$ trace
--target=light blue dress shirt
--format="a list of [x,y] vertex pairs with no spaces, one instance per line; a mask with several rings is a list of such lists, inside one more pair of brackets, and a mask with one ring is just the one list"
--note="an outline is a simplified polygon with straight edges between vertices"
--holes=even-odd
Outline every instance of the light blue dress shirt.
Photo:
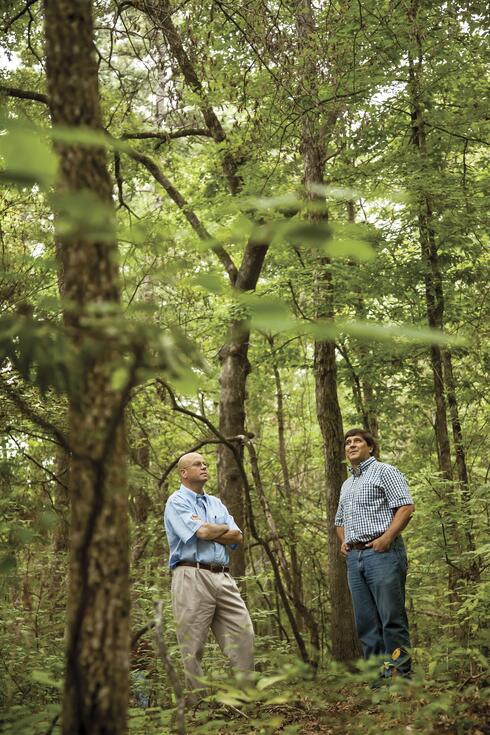
[[[227,524],[230,530],[240,530],[226,507],[219,498],[205,493],[199,495],[182,484],[179,489],[170,496],[166,504],[164,515],[164,524],[170,549],[169,566],[172,570],[181,561],[191,561],[209,564],[228,565],[229,561],[228,548],[236,549],[237,543],[227,547],[216,542],[197,538],[196,531],[204,522],[220,524]],[[198,516],[203,520],[195,520],[191,516]]]

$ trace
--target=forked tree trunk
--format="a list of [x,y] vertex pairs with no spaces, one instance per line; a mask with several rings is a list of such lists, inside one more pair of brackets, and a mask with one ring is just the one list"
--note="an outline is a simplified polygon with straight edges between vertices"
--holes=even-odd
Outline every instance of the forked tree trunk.
[[[70,398],[68,435],[71,445],[70,490],[72,510],[66,673],[63,701],[63,734],[68,735],[122,735],[127,729],[129,642],[128,546],[127,507],[126,448],[121,394],[110,387],[116,353],[107,339],[84,370],[82,390],[77,398]],[[91,3],[87,0],[44,0],[47,77],[52,123],[57,125],[102,129]],[[58,254],[62,261],[64,289],[64,317],[77,347],[84,343],[85,331],[82,321],[89,313],[93,324],[94,312],[86,312],[98,304],[119,304],[116,238],[101,242],[91,237],[74,234],[58,238]],[[60,157],[59,194],[89,191],[107,206],[109,218],[112,205],[112,187],[103,150],[91,147],[60,144],[58,150]],[[92,326],[92,337],[97,334],[97,326]]]
[[[220,147],[221,166],[231,196],[239,194],[244,184],[238,167],[244,160],[237,160],[234,154],[223,145],[226,140],[226,133],[207,96],[207,83],[200,78],[198,71],[186,49],[179,30],[173,22],[172,14],[178,11],[179,6],[167,0],[162,0],[158,3],[147,0],[136,0],[134,6],[142,9],[163,33],[170,51],[179,67],[187,86],[196,97],[196,101],[210,135]],[[250,333],[242,321],[232,321],[229,325],[226,344],[221,349],[219,355],[221,366],[220,382],[219,421],[220,432],[227,437],[243,434],[245,430],[245,418],[246,384],[250,366],[248,355]],[[235,458],[227,447],[220,446],[218,450],[218,475],[219,495],[243,530],[245,521],[244,502],[244,490]],[[232,287],[240,291],[255,290],[267,249],[267,244],[248,242],[238,271],[229,256],[226,268]],[[245,574],[245,559],[243,545],[229,556],[233,575],[241,577]]]

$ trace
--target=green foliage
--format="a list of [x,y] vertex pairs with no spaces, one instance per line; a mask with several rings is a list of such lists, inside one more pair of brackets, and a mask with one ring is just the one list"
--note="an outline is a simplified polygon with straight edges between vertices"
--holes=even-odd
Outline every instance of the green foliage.
[[[483,28],[487,10],[483,4],[417,4],[424,56],[418,97],[425,116],[427,159],[422,162],[414,147],[408,55],[419,58],[406,6],[378,2],[315,4],[316,33],[308,49],[299,50],[301,35],[291,5],[279,3],[266,15],[263,4],[181,4],[173,17],[227,138],[218,145],[209,135],[122,140],[125,135],[149,130],[177,132],[204,126],[199,95],[188,87],[153,23],[136,7],[95,3],[101,94],[108,131],[51,129],[43,106],[1,96],[8,113],[0,123],[0,256],[0,366],[2,382],[0,464],[0,699],[5,733],[59,733],[60,681],[63,675],[68,504],[62,488],[68,477],[49,433],[18,408],[11,391],[49,424],[64,428],[66,398],[81,392],[91,361],[105,349],[113,355],[107,378],[114,392],[129,392],[128,421],[133,634],[152,619],[154,599],[164,598],[165,636],[175,668],[182,674],[170,607],[166,546],[160,518],[166,496],[178,485],[176,474],[161,481],[169,464],[190,447],[214,437],[206,424],[175,411],[158,378],[164,377],[176,391],[178,404],[218,425],[220,353],[231,321],[243,319],[249,328],[246,430],[253,433],[263,484],[288,563],[298,558],[303,601],[320,628],[320,665],[316,681],[304,680],[294,665],[296,646],[267,559],[249,532],[247,594],[257,634],[257,685],[244,690],[229,681],[216,645],[207,644],[205,666],[215,703],[188,716],[188,732],[259,733],[309,733],[447,732],[460,734],[484,732],[488,697],[489,572],[487,427],[488,423],[488,130]],[[322,441],[316,418],[313,364],[315,339],[336,341],[338,390],[345,428],[362,424],[370,407],[379,423],[382,459],[397,465],[408,476],[418,510],[405,535],[410,559],[407,594],[416,669],[415,679],[376,692],[365,685],[377,677],[377,669],[359,662],[357,674],[331,661],[327,534]],[[117,243],[122,305],[91,303],[82,314],[76,342],[60,317],[74,306],[59,298],[53,208],[59,216],[58,234]],[[451,347],[464,449],[470,474],[468,489],[440,479],[434,437],[433,381],[429,345]],[[142,637],[132,660],[130,732],[150,734],[175,730],[175,698],[149,632]],[[116,222],[100,199],[87,191],[53,196],[59,146],[102,147],[118,174]],[[5,40],[20,62],[1,74],[6,85],[45,92],[43,69],[33,54],[42,54],[42,14],[35,3],[10,27]],[[444,333],[427,328],[426,268],[421,258],[419,222],[421,196],[429,192],[444,296]],[[270,242],[257,290],[237,294],[215,253],[224,246],[238,269],[248,243]],[[326,185],[303,187],[302,119],[323,125]],[[187,203],[178,207],[150,172],[129,155],[133,149],[151,158]],[[231,197],[222,170],[227,155],[235,156],[243,188]],[[262,539],[271,533],[252,487],[252,512]],[[323,319],[322,278],[333,300],[332,319]],[[318,63],[318,90],[303,69],[310,54]],[[189,212],[197,215],[211,237],[202,238],[189,225]],[[6,3],[2,27],[22,6]],[[202,447],[214,470],[215,444]],[[457,570],[461,575],[450,595],[448,580]],[[286,466],[279,455],[282,425]],[[215,470],[208,489],[218,493]],[[150,706],[135,706],[140,695]],[[309,646],[305,620],[299,621]]]

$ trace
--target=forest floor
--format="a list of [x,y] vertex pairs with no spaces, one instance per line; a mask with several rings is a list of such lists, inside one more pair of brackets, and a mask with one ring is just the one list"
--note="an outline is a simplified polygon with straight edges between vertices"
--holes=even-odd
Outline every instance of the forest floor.
[[324,690],[316,684],[306,688],[303,683],[301,690],[289,695],[289,701],[281,704],[262,703],[238,708],[222,705],[198,710],[187,718],[187,735],[276,735],[366,735],[386,733],[433,733],[437,735],[490,735],[489,692],[475,689],[460,691],[456,689],[426,687],[406,688],[400,691],[372,690],[368,687],[356,685],[336,689],[330,686]]

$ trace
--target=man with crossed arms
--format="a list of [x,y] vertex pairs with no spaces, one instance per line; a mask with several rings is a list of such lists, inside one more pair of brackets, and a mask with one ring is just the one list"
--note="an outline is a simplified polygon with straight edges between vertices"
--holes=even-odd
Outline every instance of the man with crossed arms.
[[228,658],[234,670],[247,674],[253,670],[253,629],[250,616],[236,584],[229,572],[228,548],[235,549],[242,541],[242,534],[226,507],[218,498],[204,493],[204,486],[208,479],[207,465],[202,455],[194,452],[183,455],[177,464],[182,483],[179,489],[170,496],[165,507],[164,522],[170,550],[169,565],[172,572],[171,596],[179,644],[183,660],[187,686],[192,690],[203,689],[201,662],[208,633],[211,629],[222,651]]

